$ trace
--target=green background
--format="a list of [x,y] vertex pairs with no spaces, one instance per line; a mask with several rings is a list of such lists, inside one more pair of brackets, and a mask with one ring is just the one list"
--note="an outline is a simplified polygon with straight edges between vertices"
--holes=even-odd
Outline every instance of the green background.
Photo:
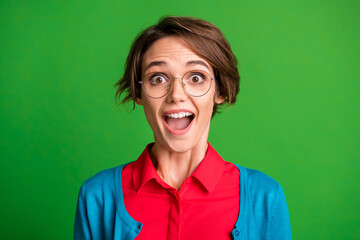
[[130,113],[115,105],[113,84],[121,77],[130,44],[139,31],[152,24],[162,15],[181,15],[201,17],[217,25],[224,33],[238,58],[241,77],[241,90],[236,104],[213,118],[209,141],[226,160],[263,171],[281,183],[287,197],[294,239],[360,239],[360,189],[359,185],[360,109],[359,103],[360,79],[360,30],[360,1],[220,1],[63,1],[2,1],[0,3],[0,96],[1,206],[0,239],[71,239],[78,191],[83,181],[101,170],[135,160],[147,144],[154,139],[140,106]]

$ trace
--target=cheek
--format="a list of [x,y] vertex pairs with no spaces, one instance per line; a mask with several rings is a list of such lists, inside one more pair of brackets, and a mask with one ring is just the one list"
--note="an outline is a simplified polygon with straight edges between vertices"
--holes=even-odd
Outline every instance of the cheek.
[[207,96],[205,94],[206,98],[202,102],[202,107],[203,111],[205,111],[207,116],[209,115],[211,118],[213,109],[215,102],[214,104],[215,98],[215,89],[214,89],[210,92],[209,92]]
[[143,104],[144,111],[146,118],[148,122],[152,129],[156,125],[158,113],[158,108],[156,104],[146,101],[144,101]]
[[212,115],[213,108],[214,104],[212,96],[211,98],[207,98],[206,100],[198,102],[199,113],[204,117],[206,117],[206,119],[210,119]]

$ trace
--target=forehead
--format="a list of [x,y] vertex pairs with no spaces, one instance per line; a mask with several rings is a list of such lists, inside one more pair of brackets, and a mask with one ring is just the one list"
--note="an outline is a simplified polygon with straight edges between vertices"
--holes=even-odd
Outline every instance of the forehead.
[[142,70],[145,71],[150,67],[154,65],[152,63],[163,63],[161,64],[154,64],[157,66],[163,66],[172,68],[177,67],[187,67],[189,62],[202,62],[205,64],[199,64],[211,70],[210,64],[205,60],[192,51],[180,37],[171,36],[162,38],[154,42],[151,46],[145,53],[143,59],[142,66]]

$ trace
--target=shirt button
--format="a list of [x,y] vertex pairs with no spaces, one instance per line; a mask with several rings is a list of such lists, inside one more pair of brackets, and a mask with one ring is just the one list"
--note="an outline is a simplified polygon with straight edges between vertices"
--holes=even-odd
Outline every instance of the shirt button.
[[188,185],[190,183],[190,179],[187,179],[186,182]]
[[234,234],[236,235],[234,236],[239,236],[240,232],[237,230],[235,230]]

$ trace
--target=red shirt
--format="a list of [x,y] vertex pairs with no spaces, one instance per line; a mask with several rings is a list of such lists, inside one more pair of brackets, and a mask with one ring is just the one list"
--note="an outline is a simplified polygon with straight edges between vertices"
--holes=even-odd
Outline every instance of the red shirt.
[[224,161],[212,147],[208,143],[208,149],[204,158],[192,175],[186,179],[178,191],[164,182],[157,173],[151,161],[149,153],[151,146],[149,144],[137,160],[125,166],[122,173],[123,191],[125,206],[129,214],[137,221],[143,223],[143,227],[140,233],[136,239],[155,239],[159,240],[166,239],[202,239],[213,240],[231,239],[231,233],[234,227],[239,214],[240,192],[240,173],[238,169],[234,164]]

